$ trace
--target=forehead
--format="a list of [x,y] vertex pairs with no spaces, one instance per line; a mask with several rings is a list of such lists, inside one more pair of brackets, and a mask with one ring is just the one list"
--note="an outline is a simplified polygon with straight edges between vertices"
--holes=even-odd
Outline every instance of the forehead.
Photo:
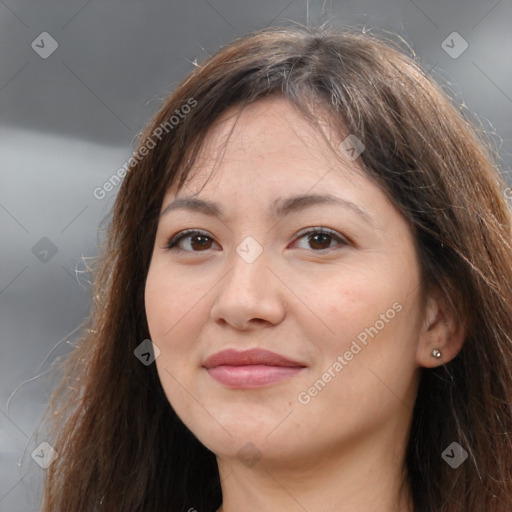
[[[289,100],[277,96],[259,100],[243,108],[232,107],[223,113],[206,132],[204,141],[185,182],[184,188],[189,195],[205,190],[238,184],[242,181],[260,185],[285,183],[291,185],[290,180],[302,187],[320,182],[328,188],[344,182],[352,182],[354,177],[364,175],[357,162],[348,160],[338,146],[346,135],[333,127],[325,112],[316,118],[317,127],[308,122]],[[167,195],[176,195],[177,188],[172,186]]]
[[[210,211],[209,215],[214,215],[228,223],[256,222],[260,218],[278,218],[276,212],[299,211],[289,201],[312,202],[311,195],[331,195],[345,203],[345,211],[364,212],[379,232],[407,231],[406,221],[385,193],[358,164],[358,159],[349,159],[345,150],[338,147],[348,135],[332,128],[327,120],[319,119],[319,128],[311,125],[286,99],[274,98],[256,102],[242,109],[231,109],[223,114],[208,131],[184,186],[179,190],[174,187],[169,188],[161,204],[160,215],[164,219],[176,201],[202,199],[201,205],[195,204],[194,211]],[[335,201],[316,201],[317,205],[333,205]]]

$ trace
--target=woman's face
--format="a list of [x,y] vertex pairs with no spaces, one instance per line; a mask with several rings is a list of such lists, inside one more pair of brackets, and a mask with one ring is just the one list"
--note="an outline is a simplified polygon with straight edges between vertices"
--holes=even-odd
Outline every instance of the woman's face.
[[[275,98],[250,104],[235,123],[233,110],[212,127],[189,182],[177,193],[171,188],[164,199],[145,291],[146,310],[151,339],[161,352],[155,363],[168,400],[180,418],[205,446],[224,459],[240,460],[243,464],[289,462],[341,454],[357,445],[395,446],[407,433],[417,386],[417,349],[423,314],[420,304],[420,271],[409,226],[381,190],[359,170],[348,141],[340,146],[338,159],[322,138],[285,100]],[[201,190],[215,165],[215,173]]]

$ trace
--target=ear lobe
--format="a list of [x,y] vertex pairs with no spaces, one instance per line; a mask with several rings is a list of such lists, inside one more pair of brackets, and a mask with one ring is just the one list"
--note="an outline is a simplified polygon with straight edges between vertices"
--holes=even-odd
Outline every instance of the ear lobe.
[[[447,302],[439,297],[430,297],[427,302],[424,321],[419,334],[417,353],[417,361],[420,366],[430,368],[440,366],[449,362],[458,354],[462,347],[464,342],[466,333],[462,321],[458,318],[453,310],[448,306]],[[440,357],[435,357],[432,353],[437,350],[440,354]]]

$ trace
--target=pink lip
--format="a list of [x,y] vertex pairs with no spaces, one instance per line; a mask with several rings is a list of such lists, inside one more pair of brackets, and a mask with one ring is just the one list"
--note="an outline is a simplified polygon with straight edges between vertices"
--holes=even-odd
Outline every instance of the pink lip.
[[253,349],[241,352],[231,349],[227,349],[211,356],[202,364],[212,378],[224,385],[234,388],[255,388],[270,385],[290,378],[302,370],[305,365],[269,351],[261,349]]

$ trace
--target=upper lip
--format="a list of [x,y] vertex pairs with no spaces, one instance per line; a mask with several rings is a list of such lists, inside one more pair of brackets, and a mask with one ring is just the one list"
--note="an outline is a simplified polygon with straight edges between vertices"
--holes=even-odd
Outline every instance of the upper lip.
[[223,365],[235,366],[256,365],[281,366],[284,367],[304,367],[305,365],[299,362],[291,360],[279,354],[263,349],[256,348],[251,350],[239,351],[232,349],[227,349],[214,354],[206,359],[203,365],[206,369]]

